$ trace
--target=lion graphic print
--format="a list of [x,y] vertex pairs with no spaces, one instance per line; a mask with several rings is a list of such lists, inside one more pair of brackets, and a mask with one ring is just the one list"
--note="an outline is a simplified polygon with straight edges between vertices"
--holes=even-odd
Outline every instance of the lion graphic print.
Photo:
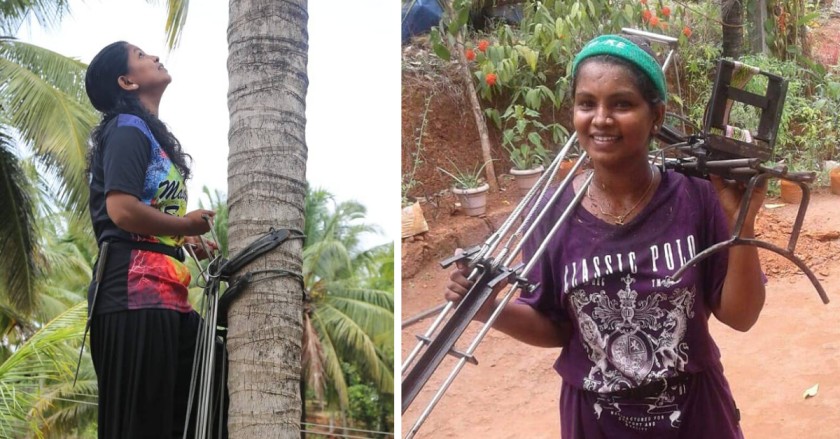
[[692,309],[695,298],[695,288],[681,288],[676,290],[676,295],[655,293],[640,301],[632,285],[635,281],[629,274],[621,278],[626,287],[617,292],[618,301],[611,299],[603,290],[588,294],[579,289],[570,294],[570,302],[579,318],[578,325],[589,358],[593,365],[584,381],[584,389],[600,393],[607,393],[633,387],[683,371],[688,359],[688,347],[684,340],[688,319],[695,315]]
[[[671,295],[659,292],[654,293],[641,300],[632,286],[636,280],[628,274],[621,279],[625,286],[616,293],[617,299],[613,299],[603,290],[588,294],[580,289],[569,294],[571,304],[579,318],[578,325],[583,342],[592,366],[583,381],[584,389],[600,394],[604,394],[638,386],[684,372],[688,359],[688,345],[684,340],[689,319],[694,316],[693,306],[696,293],[694,288],[679,288]],[[607,396],[600,397],[593,405],[593,409],[599,417],[605,412],[616,417],[629,428],[642,431],[667,418],[672,427],[678,428],[681,414],[669,393],[672,389],[665,389],[663,393],[642,402],[649,408],[640,415],[621,414],[622,405],[627,405]]]

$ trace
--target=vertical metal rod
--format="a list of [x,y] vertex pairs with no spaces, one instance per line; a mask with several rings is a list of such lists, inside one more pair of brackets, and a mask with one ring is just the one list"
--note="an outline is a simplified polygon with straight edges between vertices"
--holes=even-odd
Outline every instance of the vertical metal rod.
[[[187,409],[184,428],[183,439],[187,439],[187,435],[189,430],[189,424],[194,401],[197,405],[197,401],[195,401],[195,391],[198,379],[199,363],[201,362],[203,341],[204,323],[204,318],[203,316],[196,335],[196,344],[194,352],[189,393]],[[201,266],[192,246],[188,244],[184,246],[191,257],[194,261],[200,272],[205,278],[205,282],[209,282],[209,275],[201,270]],[[206,313],[206,302],[202,301],[202,311]]]
[[219,386],[219,417],[217,439],[222,439],[223,426],[225,417],[224,411],[225,409],[224,403],[225,397],[226,377],[227,371],[227,354],[225,349],[222,352],[221,368]]
[[198,392],[196,404],[196,426],[195,430],[196,438],[202,438],[200,433],[202,424],[206,418],[204,404],[202,398],[204,382],[204,362],[206,358],[206,333],[208,332],[207,317],[209,310],[209,303],[206,294],[202,299],[202,304],[201,308],[202,314],[202,320],[199,331],[198,344],[200,348],[199,362],[197,362],[198,371],[196,371],[196,375],[198,384]]
[[799,235],[810,200],[810,188],[805,182],[797,181],[798,184],[802,192],[802,197],[800,201],[797,215],[793,226],[793,230],[787,247],[788,251],[793,252],[799,237]]
[[218,287],[218,284],[212,283],[210,289],[209,294],[205,297],[208,302],[208,314],[205,318],[207,325],[205,336],[205,343],[204,368],[201,392],[201,411],[202,419],[197,436],[200,439],[206,438],[209,419],[211,398],[211,390],[213,378],[213,357],[215,350],[216,307]]
[[662,70],[665,71],[669,65],[672,60],[673,55],[675,50],[671,49],[668,53],[664,62],[662,66]]

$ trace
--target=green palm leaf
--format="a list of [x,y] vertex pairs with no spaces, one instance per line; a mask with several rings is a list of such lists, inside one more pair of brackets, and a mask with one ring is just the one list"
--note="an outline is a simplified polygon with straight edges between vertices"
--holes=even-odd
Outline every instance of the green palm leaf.
[[83,301],[48,323],[31,337],[16,351],[0,365],[0,437],[23,437],[30,428],[36,428],[42,415],[36,408],[44,388],[60,383],[72,381],[76,360],[75,351],[68,347],[68,342],[81,341],[86,319],[86,305]]
[[72,210],[80,215],[85,211],[87,204],[86,154],[88,137],[91,129],[97,120],[96,114],[84,96],[83,79],[86,66],[82,63],[37,46],[6,38],[0,38],[0,86],[0,118],[17,131],[25,142],[30,145],[40,160],[61,177],[61,194],[70,204]]
[[315,313],[312,317],[312,321],[317,333],[323,355],[322,363],[324,372],[329,381],[329,387],[330,393],[334,395],[342,410],[349,406],[348,388],[341,365],[342,359],[337,348],[341,341],[332,338],[333,335],[325,330],[325,322],[321,321],[320,314]]
[[[167,46],[171,49],[178,47],[183,29],[186,22],[189,6],[189,0],[166,0],[167,14],[167,19],[165,29]],[[158,4],[160,1],[152,0],[146,0],[151,4]]]
[[[378,334],[392,332],[387,326],[393,327],[393,313],[377,306],[360,302],[353,292],[344,290],[332,289],[324,302],[318,305],[315,312],[315,322],[322,341],[327,337],[334,349],[338,349],[337,355],[346,358],[352,358],[367,377],[373,380],[379,390],[388,393],[393,393],[393,373],[390,366],[382,360],[375,338]],[[346,294],[344,298],[336,298],[341,294]]]
[[0,287],[12,304],[22,311],[32,310],[37,271],[35,260],[35,244],[37,240],[35,226],[36,218],[32,201],[30,197],[31,189],[17,157],[12,151],[11,138],[0,130],[0,203],[3,207],[0,211],[0,278],[3,282]]
[[309,312],[304,312],[304,318],[302,344],[302,373],[307,387],[314,390],[318,399],[323,401],[326,387],[326,381],[324,359],[324,355],[317,331],[314,326]]
[[11,0],[0,2],[0,31],[9,34],[13,34],[25,20],[31,17],[35,19],[41,26],[48,27],[56,24],[68,10],[69,1],[65,0]]
[[97,417],[98,388],[95,373],[89,357],[85,357],[79,373],[79,378],[74,387],[72,381],[61,382],[43,388],[33,406],[30,417],[36,424],[35,430],[44,433],[46,437],[66,437],[68,432],[83,429],[86,425],[95,421]]
[[323,240],[313,243],[309,246],[304,248],[303,254],[304,266],[304,272],[307,276],[309,282],[315,282],[319,279],[333,279],[346,277],[351,274],[352,266],[352,260],[345,247],[340,241],[334,240]]

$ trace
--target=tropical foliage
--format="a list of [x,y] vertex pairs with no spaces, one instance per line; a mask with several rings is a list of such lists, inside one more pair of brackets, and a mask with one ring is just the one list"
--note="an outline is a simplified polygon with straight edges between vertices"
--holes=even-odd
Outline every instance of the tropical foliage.
[[[528,120],[548,126],[568,120],[563,108],[569,104],[568,93],[571,61],[582,45],[595,35],[620,32],[625,26],[679,38],[679,50],[668,78],[670,89],[669,110],[688,117],[697,125],[701,125],[705,108],[710,96],[718,59],[728,53],[728,46],[739,45],[731,50],[741,61],[780,75],[789,81],[786,103],[779,128],[775,159],[801,170],[820,170],[825,160],[837,158],[840,126],[840,82],[837,69],[826,68],[808,57],[807,27],[819,23],[821,3],[801,0],[774,0],[767,3],[766,21],[757,25],[757,4],[726,1],[718,3],[676,2],[666,0],[590,1],[570,0],[524,1],[522,20],[516,24],[500,22],[481,30],[469,29],[468,10],[486,2],[477,0],[455,0],[438,28],[433,29],[430,40],[436,54],[446,60],[454,56],[453,50],[462,50],[473,74],[472,81],[482,101],[483,113],[501,133],[501,140],[513,159],[520,161],[523,145],[533,150],[539,142],[551,146],[548,133],[562,139],[558,132],[525,126],[521,118],[508,117],[520,108],[530,111]],[[761,34],[766,38],[766,53],[756,53],[751,44]],[[461,38],[463,46],[455,44]]]
[[31,313],[22,313],[8,301],[8,294],[0,294],[0,320],[3,342],[0,348],[0,437],[23,437],[22,430],[33,436],[64,437],[84,431],[95,421],[96,393],[96,378],[88,354],[82,357],[78,382],[73,386],[79,348],[86,319],[85,295],[91,274],[91,263],[96,254],[96,248],[88,222],[62,206],[61,202],[53,196],[48,185],[32,160],[24,160],[19,163],[27,185],[24,192],[31,201],[36,215],[31,224],[39,231],[36,258],[39,269],[33,283],[35,308]]
[[[366,212],[365,207],[355,201],[334,202],[331,194],[321,189],[309,189],[306,201],[306,241],[304,247],[304,279],[310,300],[305,315],[305,338],[308,342],[304,350],[304,377],[308,387],[329,406],[337,407],[345,411],[350,408],[354,389],[358,395],[360,384],[368,386],[384,403],[393,399],[393,382],[394,298],[393,294],[394,248],[392,243],[366,249],[361,248],[363,235],[378,232],[376,227],[362,222]],[[348,382],[343,369],[345,362],[355,368],[359,376],[356,382]]]

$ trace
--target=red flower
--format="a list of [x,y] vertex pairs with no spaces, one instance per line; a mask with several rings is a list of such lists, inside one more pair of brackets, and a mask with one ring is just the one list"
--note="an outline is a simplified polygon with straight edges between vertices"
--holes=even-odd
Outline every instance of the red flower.
[[651,20],[652,14],[650,10],[646,9],[642,12],[642,17],[644,22],[648,22]]
[[481,52],[485,52],[489,46],[489,42],[486,40],[480,40],[478,44],[478,48]]
[[692,30],[687,26],[686,25],[682,31],[683,35],[685,35],[687,38],[691,36],[692,32]]
[[670,16],[671,11],[669,7],[666,6],[661,9],[661,14],[666,18]]
[[472,61],[474,60],[476,56],[474,51],[471,49],[466,49],[465,54],[466,58],[468,61]]
[[652,16],[649,21],[650,25],[653,26],[657,26],[659,23],[659,18],[656,16]]
[[640,0],[640,2],[642,5],[646,5],[648,4],[648,0]]
[[486,82],[489,86],[493,86],[496,82],[497,78],[497,75],[493,73],[488,73],[485,77]]

